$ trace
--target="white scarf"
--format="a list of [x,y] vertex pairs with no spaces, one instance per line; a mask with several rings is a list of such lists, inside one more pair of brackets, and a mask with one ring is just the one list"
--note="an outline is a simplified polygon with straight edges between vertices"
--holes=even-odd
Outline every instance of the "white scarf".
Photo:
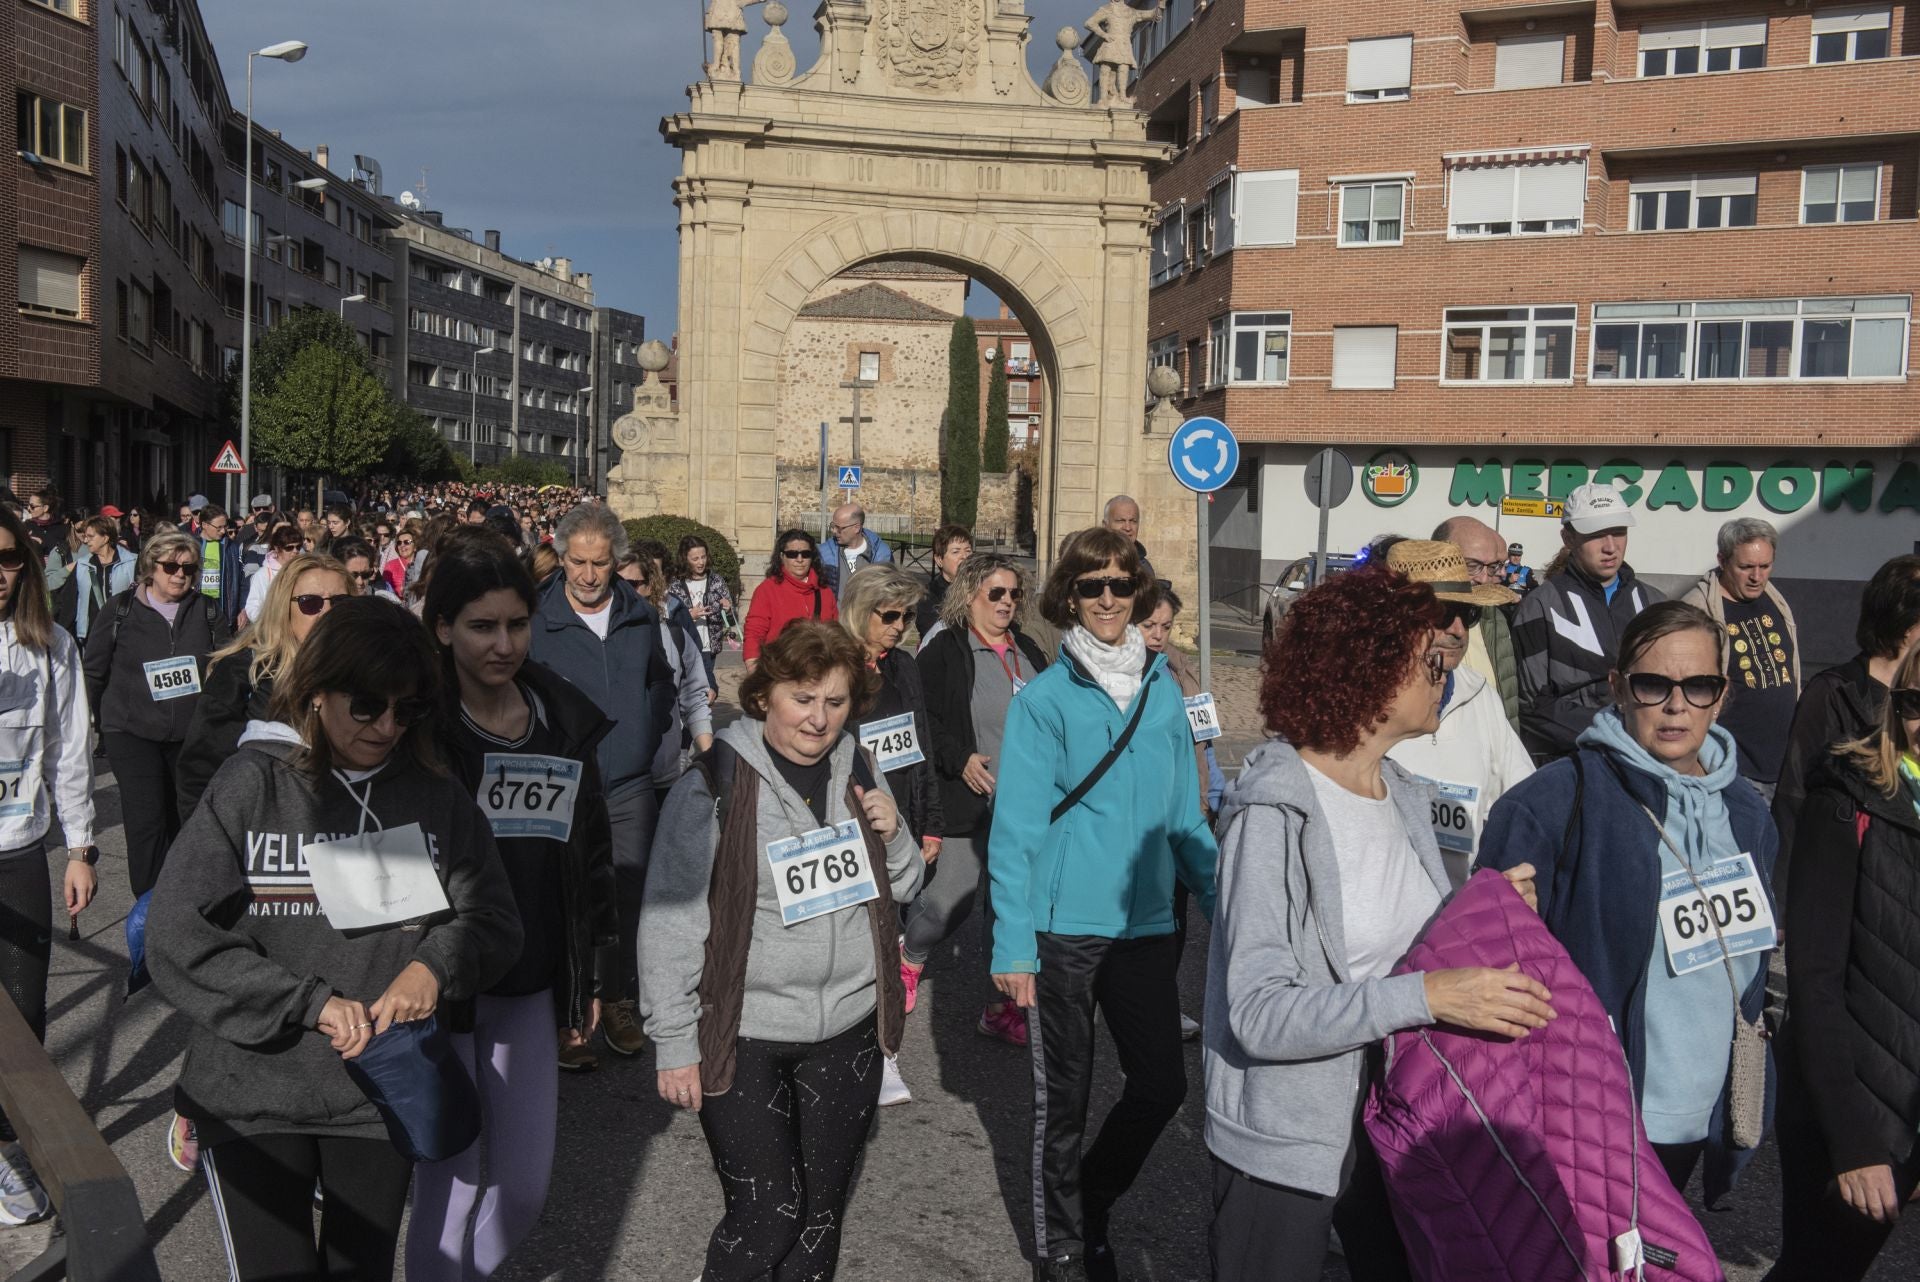
[[1102,642],[1083,626],[1073,625],[1063,637],[1063,644],[1124,712],[1141,685],[1147,657],[1143,636],[1137,626],[1129,624],[1120,643],[1112,646]]

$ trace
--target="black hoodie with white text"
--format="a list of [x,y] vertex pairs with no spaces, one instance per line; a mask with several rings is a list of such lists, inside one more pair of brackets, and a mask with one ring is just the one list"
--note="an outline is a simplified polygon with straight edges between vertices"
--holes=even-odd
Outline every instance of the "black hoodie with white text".
[[[434,774],[400,753],[354,790],[368,792],[366,809],[336,776],[317,781],[292,763],[299,746],[288,726],[255,722],[216,775],[171,849],[153,894],[147,927],[147,959],[157,988],[196,1025],[176,1091],[176,1109],[197,1124],[203,1143],[249,1134],[302,1133],[383,1139],[387,1132],[376,1110],[346,1073],[340,1055],[314,1026],[328,998],[337,995],[371,1005],[410,962],[420,961],[438,980],[440,1003],[470,998],[496,982],[517,957],[522,941],[519,914],[489,826],[469,793],[452,778]],[[346,936],[331,926],[314,893],[305,847],[377,828],[395,829],[418,823],[452,910],[423,920]]]

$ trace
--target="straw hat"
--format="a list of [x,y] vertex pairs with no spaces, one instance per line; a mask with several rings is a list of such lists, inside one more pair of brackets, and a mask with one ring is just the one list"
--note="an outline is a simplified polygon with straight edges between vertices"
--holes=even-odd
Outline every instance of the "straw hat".
[[1460,548],[1451,543],[1428,540],[1405,540],[1392,544],[1386,555],[1386,566],[1416,582],[1427,583],[1439,600],[1484,607],[1503,606],[1516,602],[1519,598],[1512,590],[1494,583],[1476,585],[1471,582],[1464,555]]

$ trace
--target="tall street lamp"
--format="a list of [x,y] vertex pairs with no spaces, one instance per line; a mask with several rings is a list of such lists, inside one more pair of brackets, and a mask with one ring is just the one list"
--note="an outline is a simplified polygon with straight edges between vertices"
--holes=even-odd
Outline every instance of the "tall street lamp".
[[253,62],[256,57],[265,57],[291,63],[300,61],[308,51],[308,45],[299,41],[284,41],[250,53],[247,58],[246,123],[243,163],[245,185],[243,231],[243,322],[242,345],[241,434],[240,450],[243,469],[250,468],[250,429],[252,320],[251,294],[254,242],[252,218],[253,210],[253,178],[252,167],[253,145]]
[[367,295],[358,293],[340,298],[339,311],[340,316],[343,321],[346,304],[358,303],[367,301]]
[[495,353],[497,348],[491,346],[475,350],[472,358],[470,374],[470,462],[477,466],[477,443],[478,429],[477,406],[477,361],[482,356]]
[[576,390],[576,405],[573,456],[574,488],[578,489],[580,484],[580,465],[581,421],[586,401],[594,391],[592,384]]

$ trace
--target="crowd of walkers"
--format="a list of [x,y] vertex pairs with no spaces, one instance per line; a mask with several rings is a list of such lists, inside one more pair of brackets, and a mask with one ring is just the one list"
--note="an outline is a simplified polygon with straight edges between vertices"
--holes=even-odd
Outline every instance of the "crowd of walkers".
[[[168,1151],[206,1181],[232,1277],[391,1278],[486,1278],[535,1227],[554,1166],[561,1076],[651,1048],[658,1096],[697,1115],[725,1203],[699,1273],[708,1282],[833,1278],[874,1110],[913,1099],[900,1051],[932,958],[979,910],[989,963],[957,989],[982,1037],[1023,1050],[1032,1085],[1031,1260],[1044,1282],[1112,1282],[1128,1193],[1188,1095],[1185,1039],[1200,1038],[1213,1279],[1316,1279],[1335,1248],[1356,1282],[1496,1275],[1708,1279],[1720,1270],[1681,1194],[1698,1173],[1707,1206],[1730,1197],[1758,1146],[1778,1136],[1783,1246],[1771,1282],[1864,1278],[1920,1178],[1920,556],[1880,566],[1859,598],[1856,658],[1803,680],[1799,625],[1771,577],[1780,534],[1761,520],[1729,521],[1703,578],[1668,601],[1627,562],[1633,513],[1604,485],[1567,495],[1559,559],[1536,577],[1491,527],[1457,516],[1425,538],[1382,537],[1359,564],[1292,601],[1264,654],[1258,707],[1267,737],[1230,780],[1215,749],[1220,711],[1171,637],[1183,603],[1140,544],[1141,506],[1124,495],[1061,544],[1042,577],[945,526],[915,573],[849,504],[821,538],[784,530],[743,611],[703,542],[637,543],[608,508],[575,492],[391,485],[289,515],[263,496],[240,523],[199,497],[163,518],[112,509],[64,515],[46,491],[0,514],[0,979],[43,1037],[54,906],[78,916],[96,895],[95,746],[114,774],[126,831],[130,989],[147,981],[193,1025]],[[44,1216],[48,1203],[17,1143],[0,1160],[0,1222]],[[1182,1014],[1179,978],[1192,909],[1210,920],[1202,1021]],[[746,666],[731,725],[716,721],[717,660],[736,645]],[[1090,1118],[1102,1025],[1123,1070],[1103,1117]],[[46,853],[57,818],[69,859],[57,890]],[[1768,977],[1789,938],[1784,1000]]]

